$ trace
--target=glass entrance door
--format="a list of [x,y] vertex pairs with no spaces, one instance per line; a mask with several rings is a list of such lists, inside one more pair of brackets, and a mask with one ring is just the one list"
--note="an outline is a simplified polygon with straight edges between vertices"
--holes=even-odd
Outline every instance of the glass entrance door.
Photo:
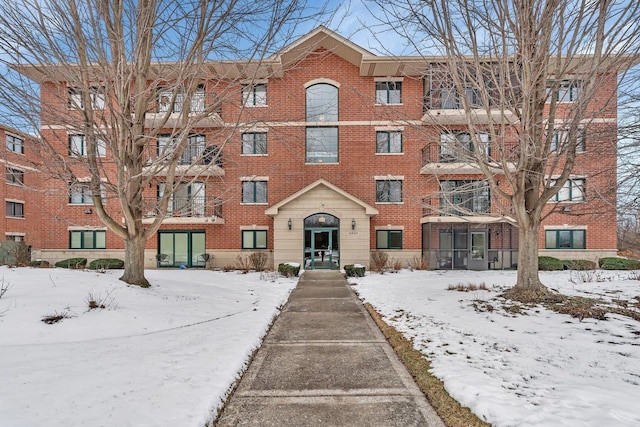
[[203,255],[206,252],[205,247],[205,231],[158,231],[159,242],[158,249],[158,259],[160,267],[204,267],[205,263]]
[[471,231],[470,236],[470,246],[471,250],[470,254],[469,265],[469,270],[485,270],[488,268],[487,251],[487,231]]
[[324,213],[318,213],[305,218],[304,223],[304,239],[305,243],[304,254],[304,269],[339,269],[339,219],[332,215]]

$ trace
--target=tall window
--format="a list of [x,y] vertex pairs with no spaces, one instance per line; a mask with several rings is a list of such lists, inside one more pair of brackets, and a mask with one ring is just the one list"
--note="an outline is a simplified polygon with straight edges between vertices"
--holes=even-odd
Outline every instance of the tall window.
[[402,180],[376,180],[376,202],[383,203],[397,203],[402,202]]
[[6,136],[6,145],[7,149],[13,152],[24,154],[24,142],[21,138],[8,134]]
[[92,192],[87,184],[73,184],[70,189],[70,193],[69,204],[93,204],[92,197]]
[[106,249],[106,231],[102,230],[82,230],[80,231],[69,231],[69,249]]
[[242,249],[267,249],[267,230],[242,230]]
[[205,89],[203,85],[199,85],[192,96],[190,108],[190,112],[203,112],[205,109]]
[[243,85],[242,90],[242,100],[244,106],[267,106],[267,84],[255,84],[253,85]]
[[[561,189],[553,197],[550,202],[585,202],[585,179],[581,178],[579,179],[571,179],[567,180]],[[551,185],[555,185],[555,181],[551,181]]]
[[242,184],[242,203],[249,204],[259,204],[267,203],[267,181],[243,181]]
[[447,216],[451,215],[458,216],[463,216],[473,214],[490,212],[490,195],[488,182],[475,180],[446,180],[440,182],[440,215]]
[[309,86],[306,90],[306,121],[311,122],[333,122],[338,121],[338,88],[332,85],[324,83],[320,83]]
[[9,183],[19,185],[23,185],[24,183],[24,171],[18,169],[6,167],[6,182]]
[[376,104],[400,104],[402,101],[402,83],[395,81],[390,81],[388,82],[376,82],[375,86],[376,90]]
[[389,154],[394,153],[402,153],[402,132],[398,131],[376,131],[376,152],[379,153]]
[[560,230],[545,230],[545,249],[586,249],[586,230],[567,230],[564,229]]
[[376,249],[402,249],[403,230],[376,230]]
[[267,132],[249,132],[242,134],[242,154],[249,155],[267,155]]
[[[69,135],[69,155],[73,157],[81,157],[87,155],[87,143],[84,135]],[[96,140],[96,155],[99,157],[104,157],[106,154],[106,144],[100,140]]]
[[6,215],[7,217],[18,218],[24,218],[24,203],[20,202],[8,201],[6,201]]
[[338,127],[306,127],[306,163],[338,163]]

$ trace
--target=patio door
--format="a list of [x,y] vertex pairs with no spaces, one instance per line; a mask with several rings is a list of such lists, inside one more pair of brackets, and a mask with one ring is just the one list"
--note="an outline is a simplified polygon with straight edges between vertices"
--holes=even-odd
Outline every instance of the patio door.
[[468,270],[484,270],[488,269],[487,248],[487,230],[482,230],[480,231],[470,231],[470,255],[468,265]]
[[159,231],[158,234],[159,243],[158,248],[159,254],[164,254],[168,256],[162,265],[170,267],[205,267],[205,262],[203,255],[205,252],[205,231]]

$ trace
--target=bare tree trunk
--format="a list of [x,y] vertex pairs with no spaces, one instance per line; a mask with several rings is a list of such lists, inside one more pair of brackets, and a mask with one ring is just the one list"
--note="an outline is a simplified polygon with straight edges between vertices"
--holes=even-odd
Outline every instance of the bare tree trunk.
[[144,256],[146,241],[146,236],[141,236],[137,235],[125,240],[125,249],[124,274],[119,279],[127,283],[145,288],[151,286],[144,274]]
[[529,227],[519,226],[519,247],[518,258],[517,281],[515,288],[524,291],[534,291],[546,288],[539,279],[538,270],[538,242],[540,227],[540,223],[531,223]]

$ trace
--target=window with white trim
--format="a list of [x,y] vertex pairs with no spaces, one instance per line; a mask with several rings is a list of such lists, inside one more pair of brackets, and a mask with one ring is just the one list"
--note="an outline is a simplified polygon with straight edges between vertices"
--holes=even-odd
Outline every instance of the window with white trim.
[[5,234],[6,241],[7,240],[18,242],[25,242],[25,235],[21,234]]
[[17,169],[9,167],[6,167],[6,182],[11,184],[20,185],[24,185],[24,171]]
[[248,85],[242,85],[242,99],[243,105],[248,107],[261,106],[267,106],[267,85],[263,83],[258,84]]
[[403,136],[401,131],[376,131],[376,153],[383,154],[391,154],[402,153],[403,148],[402,145],[403,140]]
[[338,87],[327,83],[317,83],[306,88],[306,122],[333,122],[338,121]]
[[402,180],[376,180],[376,203],[398,203],[402,202]]
[[[569,142],[569,129],[558,128],[560,129],[555,129],[552,138],[550,149],[551,153],[557,150],[564,151],[568,148]],[[576,138],[575,145],[577,153],[586,151],[586,132],[585,128],[581,127],[576,131]]]
[[13,218],[24,218],[24,203],[22,202],[10,201],[6,201],[6,216]]
[[242,203],[247,204],[263,204],[267,203],[267,181],[242,181]]
[[581,91],[582,82],[574,80],[563,80],[559,82],[554,94],[549,93],[553,90],[554,82],[549,82],[547,90],[548,91],[547,102],[551,102],[553,96],[557,102],[575,102],[580,97]]
[[[69,155],[72,157],[82,157],[87,155],[87,142],[84,135],[69,135]],[[106,153],[106,146],[105,142],[98,139],[96,142],[96,155],[99,157],[105,157]]]
[[[91,87],[90,97],[93,110],[104,110],[106,103],[106,99],[104,91],[104,88],[98,87]],[[83,100],[82,93],[81,89],[75,88],[69,88],[68,93],[68,105],[69,109],[84,110],[84,105]]]
[[[553,203],[562,202],[585,202],[585,178],[573,178],[567,180],[560,190],[549,200]],[[551,185],[555,185],[555,180],[552,180]]]
[[6,135],[6,146],[8,150],[16,153],[23,154],[24,154],[24,141],[23,139],[13,135],[7,134]]

